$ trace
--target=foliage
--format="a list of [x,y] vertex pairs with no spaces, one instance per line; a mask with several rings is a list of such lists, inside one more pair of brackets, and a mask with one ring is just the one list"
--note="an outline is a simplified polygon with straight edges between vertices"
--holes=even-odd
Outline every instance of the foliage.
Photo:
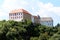
[[60,25],[58,24],[57,26],[53,27],[49,27],[44,25],[32,23],[30,20],[26,20],[23,22],[12,21],[14,20],[10,21],[12,20],[5,21],[7,20],[2,20],[4,21],[0,21],[0,40],[60,40]]

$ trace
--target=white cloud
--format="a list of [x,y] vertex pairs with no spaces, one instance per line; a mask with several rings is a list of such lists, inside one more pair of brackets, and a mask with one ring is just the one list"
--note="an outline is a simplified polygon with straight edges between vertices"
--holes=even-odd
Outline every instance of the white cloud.
[[25,6],[29,4],[24,0],[5,0],[2,6],[5,10],[5,8],[9,10],[10,10],[14,9],[26,7]]
[[25,6],[29,4],[24,0],[4,0],[4,1],[0,9],[0,19],[8,19],[9,18],[8,15],[10,11],[15,9],[24,8],[25,10]]
[[[36,11],[38,15],[39,14],[41,16],[49,16],[50,14],[48,13],[52,13],[52,12],[60,16],[59,12],[60,14],[60,7],[53,7],[55,6],[51,3],[45,3],[37,1],[37,2],[33,0],[29,2],[30,1],[24,0],[4,0],[4,2],[2,6],[2,9],[5,11],[4,14],[6,11],[7,15],[9,11],[14,9],[25,8],[23,9],[28,8],[32,9],[32,12],[36,13]],[[40,10],[36,10],[36,8],[38,9]],[[34,3],[33,4],[33,2],[34,2]],[[36,4],[36,5],[35,6],[35,4]]]
[[60,16],[60,7],[54,7],[50,9],[50,11],[55,13],[56,14]]
[[8,19],[9,10],[10,11],[16,9],[22,8],[27,9],[33,14],[36,15],[38,14],[42,17],[48,17],[49,15],[49,18],[52,14],[52,16],[56,14],[58,16],[60,16],[60,7],[56,7],[51,3],[44,3],[37,0],[29,0],[31,1],[27,0],[4,0],[4,2],[1,9],[0,10],[0,19],[1,19],[5,18],[2,16],[7,16]]
[[[56,7],[52,3],[46,3],[46,4],[42,2],[38,2],[39,9],[37,13],[42,16],[48,15],[49,16],[49,15],[52,15],[53,12],[55,14],[60,16],[60,7]],[[51,14],[50,14],[51,13]]]
[[[3,18],[3,21],[7,16],[5,15],[8,15],[1,10],[0,11],[0,20],[2,20]],[[4,18],[4,17],[5,17],[5,18]]]
[[60,7],[57,7],[52,4],[53,3],[48,3],[38,2],[39,10],[37,11],[37,15],[38,14],[42,17],[52,17],[54,21],[54,25],[57,25],[55,24],[60,23],[59,19],[60,21]]

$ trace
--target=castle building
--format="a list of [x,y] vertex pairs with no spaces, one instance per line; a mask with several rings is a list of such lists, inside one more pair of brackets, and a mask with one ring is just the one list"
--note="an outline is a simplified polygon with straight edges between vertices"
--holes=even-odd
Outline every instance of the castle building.
[[53,19],[50,17],[43,17],[40,19],[40,23],[43,25],[49,26],[52,27],[53,25]]
[[34,18],[34,23],[40,23],[40,18],[37,16],[33,16]]
[[25,20],[23,19],[27,19],[31,20],[31,16],[32,16],[29,12],[23,9],[18,9],[16,10],[12,10],[9,14],[9,20],[20,21]]
[[9,20],[20,21],[22,21],[26,19],[30,20],[34,23],[38,23],[38,19],[39,20],[37,16],[34,16],[32,15],[27,11],[23,9],[18,9],[16,10],[12,10],[9,14]]
[[17,10],[12,10],[9,14],[9,20],[20,21],[24,21],[26,19],[30,20],[34,23],[37,23],[48,26],[53,26],[53,19],[50,17],[46,17],[40,18],[39,14],[38,16],[34,16],[32,15],[27,11],[23,9],[15,9]]

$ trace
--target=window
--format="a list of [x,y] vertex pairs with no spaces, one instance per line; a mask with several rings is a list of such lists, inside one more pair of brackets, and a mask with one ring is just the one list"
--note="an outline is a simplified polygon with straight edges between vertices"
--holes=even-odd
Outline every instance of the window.
[[13,18],[14,20],[14,17]]
[[48,21],[47,22],[48,24]]
[[16,17],[16,12],[15,15]]
[[18,17],[17,18],[18,20]]
[[51,23],[50,25],[52,25]]
[[52,25],[50,23],[47,25]]
[[13,14],[12,14],[13,16],[15,15]]
[[19,14],[20,16],[20,13]]
[[16,13],[17,15],[19,14],[17,13]]
[[15,18],[16,20],[16,17]]
[[21,17],[22,19],[22,16]]
[[22,16],[22,13],[21,14]]

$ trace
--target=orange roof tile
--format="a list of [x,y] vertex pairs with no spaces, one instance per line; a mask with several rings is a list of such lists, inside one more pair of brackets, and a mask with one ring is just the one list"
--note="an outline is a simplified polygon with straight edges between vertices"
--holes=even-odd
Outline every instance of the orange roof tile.
[[31,15],[29,12],[23,9],[17,9],[13,10],[9,13],[16,13],[20,12]]

